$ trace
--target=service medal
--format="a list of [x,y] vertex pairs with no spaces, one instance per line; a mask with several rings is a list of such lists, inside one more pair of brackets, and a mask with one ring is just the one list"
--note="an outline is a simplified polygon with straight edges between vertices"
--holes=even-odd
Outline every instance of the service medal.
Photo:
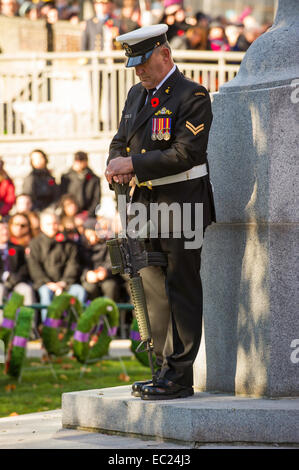
[[158,126],[158,119],[154,118],[152,120],[152,131],[151,138],[153,141],[157,140]]
[[167,129],[166,132],[164,134],[164,140],[168,141],[169,139],[170,141],[170,134]]
[[163,140],[163,130],[162,129],[160,130],[159,131],[157,136],[158,140],[161,140],[159,141]]

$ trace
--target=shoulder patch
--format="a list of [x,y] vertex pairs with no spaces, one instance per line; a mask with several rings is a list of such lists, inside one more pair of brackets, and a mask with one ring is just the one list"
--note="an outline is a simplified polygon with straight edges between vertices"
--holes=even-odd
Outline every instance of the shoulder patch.
[[204,130],[204,123],[201,124],[197,126],[194,126],[191,122],[187,121],[186,122],[186,128],[191,131],[194,135],[196,135],[202,131]]

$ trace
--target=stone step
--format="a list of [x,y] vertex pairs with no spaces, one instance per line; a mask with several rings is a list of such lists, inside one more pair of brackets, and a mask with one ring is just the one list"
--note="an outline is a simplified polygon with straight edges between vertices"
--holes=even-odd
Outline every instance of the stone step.
[[110,433],[119,433],[123,435],[156,438],[192,443],[256,443],[299,444],[299,398],[264,399],[260,398],[246,398],[225,394],[195,393],[193,397],[183,399],[156,401],[144,401],[139,398],[132,397],[130,385],[110,388],[66,393],[62,394],[62,425],[66,428],[77,428]]

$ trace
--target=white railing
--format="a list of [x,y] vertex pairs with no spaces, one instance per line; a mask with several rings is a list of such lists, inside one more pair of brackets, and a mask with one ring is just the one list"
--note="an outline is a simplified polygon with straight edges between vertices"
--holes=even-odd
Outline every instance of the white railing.
[[[10,55],[6,54],[0,55],[0,139],[19,139],[40,137],[51,138],[69,138],[73,136],[85,138],[92,138],[100,135],[113,133],[117,128],[127,93],[131,86],[138,82],[134,69],[124,67],[125,58],[123,51],[114,51],[107,54],[94,52],[64,53],[31,53]],[[232,79],[238,72],[244,53],[234,52],[188,51],[173,51],[173,57],[180,70],[188,77],[206,87],[210,93],[216,92],[223,83]]]

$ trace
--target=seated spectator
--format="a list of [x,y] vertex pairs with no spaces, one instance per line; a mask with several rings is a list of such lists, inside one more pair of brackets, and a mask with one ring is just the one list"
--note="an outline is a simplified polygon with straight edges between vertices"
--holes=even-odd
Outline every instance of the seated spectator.
[[16,213],[26,213],[32,210],[33,205],[32,202],[31,196],[29,194],[21,193],[23,194],[19,194],[16,198],[15,204],[15,208],[14,208]]
[[32,305],[35,301],[34,291],[30,283],[30,279],[23,246],[13,244],[9,240],[9,234],[8,225],[4,218],[0,222],[0,304],[2,304],[5,299],[13,290],[24,296],[24,305]]
[[84,234],[82,242],[82,247],[80,255],[83,269],[81,280],[82,285],[87,292],[90,299],[103,295],[117,301],[119,294],[119,287],[117,277],[112,275],[110,257],[108,249],[104,239],[100,239],[97,235],[96,227],[97,221],[95,218],[88,218],[84,224]]
[[55,180],[47,166],[48,162],[48,157],[42,150],[36,149],[31,152],[30,159],[32,170],[30,174],[25,179],[22,192],[27,194],[31,197],[34,211],[42,211],[57,201],[58,193],[58,189]]
[[28,217],[30,222],[31,230],[33,237],[37,236],[40,232],[40,220],[39,216],[36,212],[32,211],[26,213],[26,214]]
[[8,215],[15,202],[15,188],[13,182],[4,169],[4,163],[0,156],[0,214],[2,217]]
[[95,208],[100,203],[101,195],[100,178],[94,174],[88,165],[88,154],[82,151],[75,152],[74,161],[72,167],[67,173],[62,175],[61,180],[61,185],[60,187],[61,195],[69,194],[76,198],[79,208],[79,212],[86,211],[89,217],[95,217]]
[[69,241],[70,240],[76,243],[79,243],[80,239],[80,235],[76,227],[75,221],[74,217],[65,216],[61,218],[61,222],[59,227],[60,231],[64,232],[64,233]]
[[217,22],[212,22],[209,27],[208,36],[208,46],[210,50],[217,51],[229,51],[230,49],[227,39],[225,35],[225,29],[223,25],[221,23]]
[[84,231],[84,223],[86,219],[86,216],[83,214],[77,214],[74,216],[74,220],[76,228],[79,234],[82,235]]
[[[75,217],[79,212],[79,206],[77,202],[75,197],[74,197],[70,194],[65,194],[61,199],[58,206],[57,211],[58,214],[61,218],[65,216],[71,217]],[[82,214],[82,215],[85,219],[87,218],[87,214]]]
[[[83,287],[78,283],[81,272],[78,256],[78,249],[75,243],[67,239],[65,235],[58,230],[58,218],[55,213],[46,211],[41,214],[40,225],[41,233],[30,242],[30,254],[28,258],[28,263],[30,275],[33,281],[34,287],[39,293],[41,304],[46,305],[50,304],[54,295],[58,295],[64,291],[67,291],[84,303],[86,295]],[[47,309],[41,309],[42,322],[46,319]]]
[[28,247],[31,240],[33,236],[31,229],[30,221],[27,215],[21,213],[17,213],[11,217],[8,223],[9,231],[9,239],[12,244],[23,246],[24,248]]

